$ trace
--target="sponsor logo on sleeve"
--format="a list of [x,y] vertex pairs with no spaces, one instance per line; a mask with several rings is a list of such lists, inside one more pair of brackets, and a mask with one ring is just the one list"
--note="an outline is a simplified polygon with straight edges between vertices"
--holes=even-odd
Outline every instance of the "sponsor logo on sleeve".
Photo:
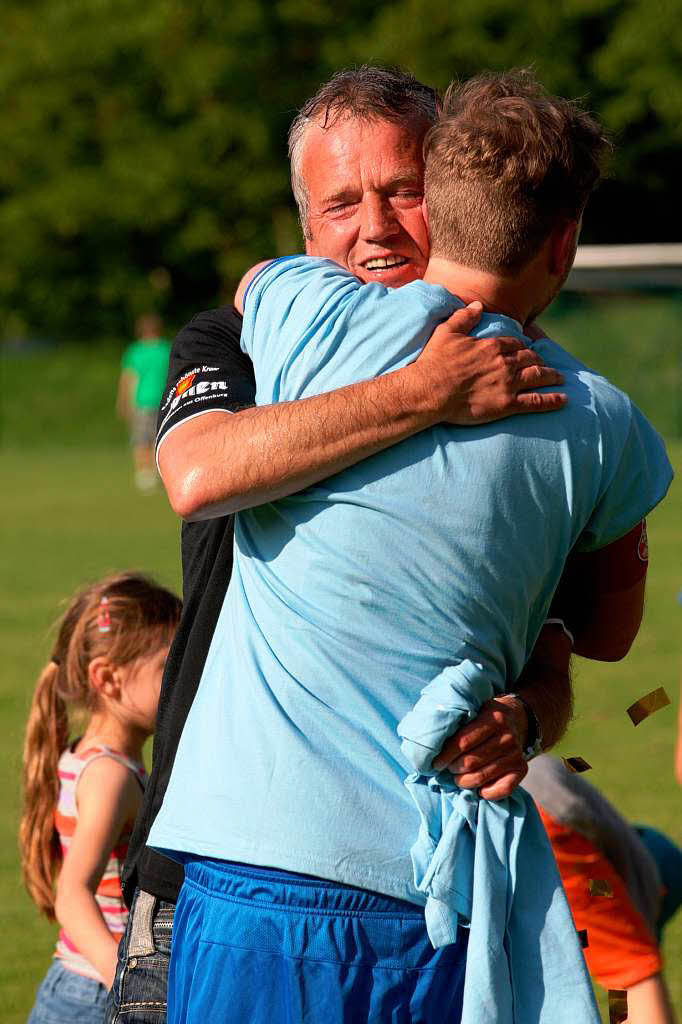
[[203,374],[213,373],[218,371],[219,367],[209,366],[200,366],[192,369],[183,374],[179,379],[169,390],[161,408],[162,412],[166,412],[170,405],[171,411],[175,410],[184,396],[192,397],[196,392],[197,377]]
[[175,395],[179,397],[192,386],[196,377],[196,373],[191,373],[181,379],[176,386],[175,391]]
[[207,376],[220,372],[220,368],[213,366],[201,366],[193,368],[182,375],[169,389],[161,407],[162,419],[159,426],[158,437],[162,435],[168,422],[178,413],[183,419],[185,415],[194,415],[204,405],[222,397],[224,402],[225,392],[230,392],[230,387],[225,380],[206,379]]

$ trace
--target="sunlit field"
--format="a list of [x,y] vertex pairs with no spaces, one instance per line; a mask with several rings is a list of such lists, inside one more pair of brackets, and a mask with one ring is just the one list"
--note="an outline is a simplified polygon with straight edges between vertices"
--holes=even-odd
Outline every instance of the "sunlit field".
[[[67,361],[51,382],[44,404],[33,396],[38,418],[45,417],[40,432],[28,426],[22,436],[21,402],[4,413],[5,439],[3,454],[3,580],[0,622],[3,658],[0,693],[3,727],[0,829],[0,904],[4,910],[0,942],[0,1020],[5,1024],[25,1022],[37,985],[48,966],[56,929],[40,919],[21,886],[16,842],[22,733],[32,685],[49,652],[49,627],[59,612],[59,605],[78,585],[113,569],[136,568],[152,573],[165,584],[179,588],[179,526],[161,491],[146,497],[134,491],[128,453],[120,430],[111,419],[110,406],[114,383],[102,373],[102,386],[84,413],[77,390],[89,376],[85,370],[81,377]],[[575,667],[576,716],[560,752],[585,757],[593,767],[588,779],[602,788],[629,819],[661,828],[682,845],[681,793],[673,778],[672,763],[680,677],[682,608],[677,599],[682,587],[682,490],[674,484],[670,497],[649,519],[651,561],[645,622],[629,658],[618,664],[604,665],[578,660]],[[678,1011],[682,1011],[682,918],[681,914],[664,936],[669,982]],[[663,685],[674,703],[634,728],[624,711],[638,696]],[[36,357],[11,360],[12,377],[31,377],[35,388]],[[669,446],[678,473],[682,471],[682,442]],[[115,358],[109,353],[111,373],[115,375]]]

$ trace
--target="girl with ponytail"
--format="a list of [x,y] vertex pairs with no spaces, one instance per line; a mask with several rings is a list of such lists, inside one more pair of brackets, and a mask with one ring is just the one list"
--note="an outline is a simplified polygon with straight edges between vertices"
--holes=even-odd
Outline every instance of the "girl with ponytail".
[[[75,596],[60,623],[52,657],[38,678],[26,731],[23,766],[23,812],[19,831],[24,883],[40,911],[61,925],[53,963],[39,990],[29,1024],[57,1021],[102,1022],[107,993],[115,974],[117,945],[125,927],[127,912],[122,898],[120,876],[146,776],[141,760],[144,741],[153,732],[164,663],[181,613],[180,599],[142,575],[121,572],[88,587]],[[77,713],[84,719],[82,736],[71,739]]]

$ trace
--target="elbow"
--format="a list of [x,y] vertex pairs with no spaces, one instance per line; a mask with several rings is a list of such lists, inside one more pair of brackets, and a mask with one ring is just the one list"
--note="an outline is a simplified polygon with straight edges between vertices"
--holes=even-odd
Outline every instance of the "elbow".
[[627,656],[638,634],[642,619],[643,605],[640,603],[618,616],[612,613],[596,616],[590,624],[577,632],[575,639],[575,653],[589,659],[607,662],[619,662]]
[[634,636],[630,638],[625,638],[618,644],[614,644],[608,652],[608,656],[603,659],[604,661],[617,662],[623,660],[629,652],[634,641]]
[[617,637],[593,636],[583,639],[576,637],[576,644],[574,650],[576,654],[587,659],[605,662],[617,662],[623,660],[629,652],[635,639],[636,634]]
[[613,643],[602,660],[612,662],[617,662],[623,660],[629,652],[636,637],[623,638],[619,643]]
[[172,509],[184,521],[190,522],[202,517],[200,513],[206,503],[207,487],[207,469],[199,462],[180,457],[181,452],[175,451],[167,442],[159,452],[158,467],[167,496]]
[[194,468],[183,473],[175,473],[162,477],[168,498],[173,511],[184,521],[191,522],[206,517],[202,515],[207,504],[206,486],[201,469]]
[[219,460],[207,445],[203,445],[203,450],[198,450],[195,444],[189,450],[167,442],[159,452],[159,469],[169,502],[174,512],[186,522],[202,521],[227,515],[245,507],[236,485],[238,481]]
[[629,651],[630,645],[626,646],[606,648],[602,648],[596,651],[582,654],[582,656],[593,660],[597,660],[602,662],[613,663],[623,660]]
[[201,466],[194,466],[180,471],[175,467],[171,473],[164,473],[162,468],[162,478],[170,504],[174,512],[185,522],[203,521],[234,512],[240,506],[236,503],[232,494],[224,484],[219,494],[216,493],[215,478],[209,467]]

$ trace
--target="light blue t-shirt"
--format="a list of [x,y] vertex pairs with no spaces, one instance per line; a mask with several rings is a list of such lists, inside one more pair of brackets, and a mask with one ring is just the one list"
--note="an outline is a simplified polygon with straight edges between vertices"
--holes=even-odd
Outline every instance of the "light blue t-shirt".
[[[627,532],[663,498],[672,476],[662,441],[628,397],[547,339],[532,347],[564,374],[569,404],[557,413],[513,417],[490,425],[464,428],[441,425],[422,432],[302,492],[237,515],[234,570],[210,648],[198,692],[182,735],[166,797],[148,840],[154,847],[313,874],[423,904],[427,901],[415,882],[410,852],[419,828],[419,814],[403,780],[411,767],[401,750],[397,724],[414,706],[422,689],[451,666],[469,662],[481,665],[495,693],[510,688],[532,650],[570,549],[602,547]],[[246,300],[242,345],[254,363],[258,405],[303,398],[392,371],[413,360],[437,325],[462,303],[444,289],[417,281],[398,290],[360,283],[333,263],[298,257],[272,263],[253,283]],[[523,335],[519,324],[504,316],[483,315],[476,335]]]

